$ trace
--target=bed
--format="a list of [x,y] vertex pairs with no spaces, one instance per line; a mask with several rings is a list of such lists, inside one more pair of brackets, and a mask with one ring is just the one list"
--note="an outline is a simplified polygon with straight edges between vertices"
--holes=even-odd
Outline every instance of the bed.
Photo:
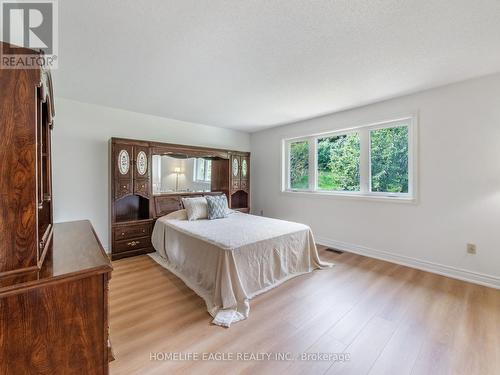
[[250,310],[249,300],[256,296],[269,290],[294,277],[311,272],[315,269],[330,268],[331,264],[323,262],[319,258],[311,230],[308,226],[302,224],[240,213],[233,210],[227,218],[212,220],[202,220],[188,221],[185,210],[180,210],[160,218],[156,221],[152,235],[152,242],[156,252],[150,255],[155,261],[183,280],[185,284],[205,300],[208,312],[213,316],[213,324],[228,327],[233,323],[247,318]]

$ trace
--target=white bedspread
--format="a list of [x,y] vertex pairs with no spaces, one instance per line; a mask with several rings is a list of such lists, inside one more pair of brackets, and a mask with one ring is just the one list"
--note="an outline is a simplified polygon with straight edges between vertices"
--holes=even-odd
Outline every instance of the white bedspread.
[[205,300],[208,311],[214,318],[213,324],[229,327],[231,323],[247,318],[249,313],[249,300],[291,278],[318,269],[332,266],[320,260],[310,228],[302,224],[234,212],[225,219],[187,221],[184,209],[158,219],[153,230],[152,243],[157,252],[150,255],[153,259],[179,277],[192,289]]

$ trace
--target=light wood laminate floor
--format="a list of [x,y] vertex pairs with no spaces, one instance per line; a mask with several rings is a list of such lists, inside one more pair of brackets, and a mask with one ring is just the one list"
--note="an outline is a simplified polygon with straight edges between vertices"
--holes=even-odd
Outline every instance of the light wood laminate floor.
[[[113,262],[114,270],[110,286],[110,320],[111,338],[116,360],[110,364],[111,374],[341,374],[500,374],[500,291],[349,253],[340,255],[320,249],[322,259],[336,263],[335,267],[295,278],[251,301],[250,318],[227,329],[211,325],[204,302],[179,279],[145,255]],[[351,359],[346,362],[316,361],[174,361],[149,360],[152,353],[197,353],[200,357],[209,352],[232,353],[233,357],[240,353],[349,353]]]

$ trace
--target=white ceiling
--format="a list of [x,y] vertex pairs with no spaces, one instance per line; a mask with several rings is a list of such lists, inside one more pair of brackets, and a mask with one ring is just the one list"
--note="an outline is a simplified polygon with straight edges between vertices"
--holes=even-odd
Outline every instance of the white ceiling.
[[250,131],[337,111],[452,82],[500,71],[500,0],[231,0],[111,0],[59,0],[60,38],[59,69],[55,74],[56,95],[77,100],[192,122]]

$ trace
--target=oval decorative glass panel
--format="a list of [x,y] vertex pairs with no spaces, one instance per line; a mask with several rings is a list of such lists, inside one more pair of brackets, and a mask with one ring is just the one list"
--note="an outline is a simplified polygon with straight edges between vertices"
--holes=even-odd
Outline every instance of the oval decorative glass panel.
[[232,165],[232,170],[233,176],[237,176],[238,174],[239,165],[238,160],[237,158],[233,158]]
[[137,170],[140,175],[144,175],[146,173],[147,169],[147,156],[145,152],[144,151],[140,151],[137,156]]
[[243,159],[242,162],[242,167],[241,165],[242,171],[242,176],[245,177],[247,176],[248,168],[247,164],[247,160],[245,159]]
[[119,152],[118,159],[118,167],[119,171],[122,175],[126,175],[129,171],[130,163],[130,158],[128,153],[127,150],[122,150]]

